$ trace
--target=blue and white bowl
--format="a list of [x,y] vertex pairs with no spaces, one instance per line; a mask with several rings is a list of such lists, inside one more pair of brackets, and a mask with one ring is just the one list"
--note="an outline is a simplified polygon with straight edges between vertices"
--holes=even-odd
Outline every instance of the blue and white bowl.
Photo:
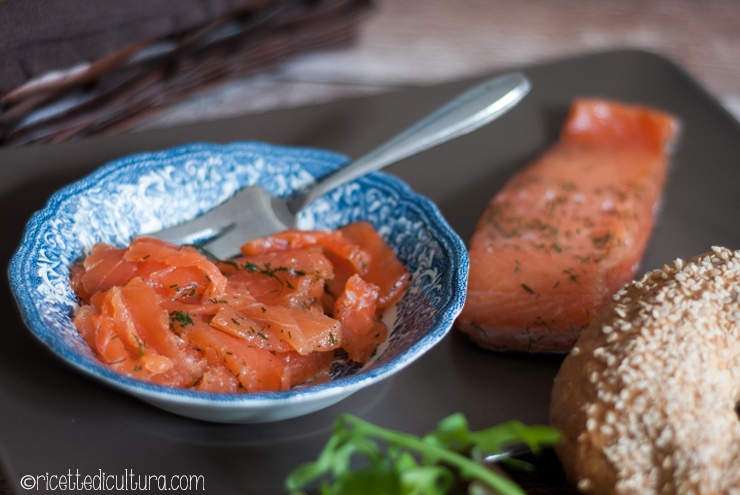
[[246,142],[226,145],[193,144],[158,152],[133,155],[111,162],[85,178],[56,192],[43,209],[32,216],[10,266],[10,283],[25,322],[34,335],[68,363],[85,374],[161,408],[185,416],[212,421],[238,423],[274,421],[306,414],[333,404],[360,389],[395,374],[429,350],[446,335],[463,306],[468,270],[467,250],[431,201],[418,195],[396,177],[376,172],[343,186],[310,205],[299,218],[300,227],[335,229],[353,221],[370,220],[412,273],[410,287],[400,302],[383,316],[390,330],[388,339],[371,362],[360,367],[347,362],[335,362],[330,382],[270,393],[217,394],[161,386],[124,376],[101,364],[71,322],[79,302],[69,284],[70,264],[86,255],[96,241],[125,246],[134,236],[168,227],[190,219],[218,205],[241,188],[257,183],[276,195],[287,196],[347,162],[344,156],[325,151]]

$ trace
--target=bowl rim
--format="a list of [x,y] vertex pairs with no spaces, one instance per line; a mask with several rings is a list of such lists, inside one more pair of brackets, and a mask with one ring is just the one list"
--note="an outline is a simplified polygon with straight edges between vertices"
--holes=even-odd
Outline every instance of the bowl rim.
[[[450,330],[465,301],[469,260],[465,244],[449,225],[436,204],[426,197],[415,192],[401,179],[383,172],[373,172],[354,181],[393,190],[407,207],[413,208],[424,221],[428,229],[449,254],[452,271],[449,275],[453,296],[435,311],[429,331],[402,353],[378,365],[349,376],[340,377],[323,383],[281,391],[240,393],[215,393],[161,385],[130,377],[114,370],[97,361],[75,359],[79,354],[52,341],[44,339],[38,327],[47,328],[40,316],[44,304],[37,303],[31,291],[33,286],[23,283],[30,269],[31,255],[41,243],[37,234],[59,211],[70,196],[89,189],[110,175],[133,169],[140,163],[165,160],[174,155],[202,152],[228,153],[233,150],[249,147],[257,151],[268,150],[274,153],[288,153],[303,165],[302,158],[318,158],[328,166],[322,172],[328,173],[349,159],[335,152],[315,148],[280,145],[251,141],[241,141],[227,144],[209,143],[192,143],[156,151],[132,154],[109,162],[55,192],[41,209],[34,213],[27,222],[22,238],[11,259],[8,269],[8,275],[12,292],[24,323],[28,330],[58,358],[84,374],[106,384],[152,400],[166,400],[170,403],[195,406],[217,404],[222,408],[264,407],[278,403],[282,405],[296,404],[344,395],[381,380],[408,366],[441,340]],[[312,174],[316,180],[323,174]]]

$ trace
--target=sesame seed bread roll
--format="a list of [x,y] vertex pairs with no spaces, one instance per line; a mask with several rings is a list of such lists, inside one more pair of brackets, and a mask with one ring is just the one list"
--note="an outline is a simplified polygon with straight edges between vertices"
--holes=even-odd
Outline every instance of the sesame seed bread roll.
[[740,422],[736,409],[740,394],[740,252],[717,247],[684,263],[680,259],[625,286],[614,296],[614,300],[594,319],[565,360],[555,380],[550,411],[550,423],[562,432],[564,439],[556,448],[569,480],[584,493],[603,494],[740,494]]

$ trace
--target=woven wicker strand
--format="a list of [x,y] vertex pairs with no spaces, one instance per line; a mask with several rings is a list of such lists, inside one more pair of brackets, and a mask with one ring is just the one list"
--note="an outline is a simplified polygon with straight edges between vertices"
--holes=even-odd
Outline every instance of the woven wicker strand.
[[349,43],[353,38],[358,24],[370,10],[371,0],[282,0],[270,2],[245,2],[245,7],[193,29],[148,42],[133,44],[92,62],[37,78],[0,95],[0,146],[10,147],[28,143],[47,143],[60,142],[94,134],[107,134],[124,131],[158,110],[181,100],[186,96],[229,77],[254,73],[264,70],[289,57],[312,50]]

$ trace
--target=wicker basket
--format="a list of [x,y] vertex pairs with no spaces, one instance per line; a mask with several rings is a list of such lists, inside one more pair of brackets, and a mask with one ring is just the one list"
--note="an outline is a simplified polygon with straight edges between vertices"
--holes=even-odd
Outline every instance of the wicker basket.
[[209,84],[231,76],[258,72],[294,54],[349,42],[355,33],[357,25],[370,9],[370,0],[280,0],[274,1],[245,3],[245,7],[231,12],[202,26],[162,38],[128,46],[91,63],[38,77],[0,95],[0,146],[13,146],[35,142],[60,142],[88,135],[119,132],[131,127],[152,112],[174,103]]

